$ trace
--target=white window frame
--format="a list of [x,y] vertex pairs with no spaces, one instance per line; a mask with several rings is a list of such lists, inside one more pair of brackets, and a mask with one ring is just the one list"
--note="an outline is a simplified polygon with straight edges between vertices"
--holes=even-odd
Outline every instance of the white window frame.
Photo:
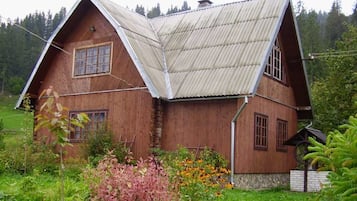
[[269,76],[275,79],[280,81],[284,81],[283,65],[282,60],[282,52],[280,46],[279,40],[277,38],[272,48],[272,50],[267,62],[266,67],[264,73]]

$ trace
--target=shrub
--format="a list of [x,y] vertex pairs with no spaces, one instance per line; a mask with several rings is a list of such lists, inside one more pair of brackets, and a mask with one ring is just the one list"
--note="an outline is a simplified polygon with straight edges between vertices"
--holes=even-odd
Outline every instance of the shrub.
[[[53,153],[51,146],[45,144],[40,142],[31,144],[26,147],[26,149],[22,146],[21,142],[22,136],[20,136],[15,138],[19,143],[13,146],[7,146],[5,150],[0,150],[0,173],[6,172],[11,173],[21,173],[19,174],[27,173],[31,173],[35,169],[42,173],[55,173],[58,169],[57,165],[58,159],[57,155]],[[26,164],[25,161],[25,157],[26,159]]]
[[119,163],[129,163],[133,164],[136,162],[133,160],[127,160],[129,159],[133,159],[131,151],[126,147],[124,143],[120,142],[115,142],[113,138],[113,134],[106,126],[102,126],[101,128],[89,134],[88,138],[83,146],[84,155],[88,158],[89,162],[93,167],[97,166],[100,160],[102,160],[108,151],[112,151]]
[[223,157],[217,153],[207,148],[200,152],[199,156],[197,157],[186,148],[180,148],[174,152],[162,152],[160,153],[156,151],[160,156],[169,172],[171,182],[180,193],[181,200],[193,200],[197,201],[204,200],[215,200],[222,195],[222,189],[225,187],[232,188],[227,182],[229,172],[226,167],[227,163]]
[[14,194],[15,200],[32,201],[40,201],[44,200],[44,194],[39,190],[38,186],[39,186],[34,177],[30,176],[27,176],[21,181],[20,186],[20,192],[18,192],[15,196]]
[[137,164],[138,165],[120,164],[114,155],[111,152],[103,158],[95,169],[89,169],[84,173],[86,180],[89,184],[92,200],[126,200],[149,201],[154,201],[152,200],[160,201],[175,200],[175,194],[171,191],[170,187],[169,179],[165,171],[154,158],[146,160],[139,160]]
[[313,159],[312,163],[320,162],[324,165],[319,169],[331,170],[328,176],[330,183],[328,186],[324,186],[323,193],[321,198],[325,198],[328,200],[340,200],[344,201],[355,200],[357,199],[357,115],[354,117],[350,117],[347,124],[340,126],[340,129],[344,131],[344,134],[337,130],[330,132],[328,136],[327,135],[326,145],[321,144],[312,138],[309,139],[312,144],[309,148],[310,153],[305,156],[305,159]]

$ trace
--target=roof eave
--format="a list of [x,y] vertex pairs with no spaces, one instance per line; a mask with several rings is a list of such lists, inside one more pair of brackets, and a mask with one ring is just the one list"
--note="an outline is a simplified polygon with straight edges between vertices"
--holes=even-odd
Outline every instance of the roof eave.
[[257,73],[253,83],[254,83],[251,89],[250,88],[251,93],[255,95],[259,86],[260,82],[261,79],[264,73],[265,67],[271,52],[271,50],[278,35],[284,19],[285,17],[286,10],[288,9],[289,4],[289,0],[288,1],[284,1],[285,3],[280,11],[280,16],[275,27],[271,37],[270,36],[271,39],[269,43],[269,47],[266,49],[264,54],[265,56],[263,61],[261,62],[260,71],[261,72]]
[[251,98],[255,95],[251,94],[241,94],[239,95],[231,95],[221,96],[217,96],[193,97],[174,98],[169,99],[167,98],[160,98],[163,100],[169,102],[182,102],[197,101],[201,101],[218,100],[236,99],[238,99],[246,97]]
[[112,17],[110,13],[107,10],[102,4],[100,1],[96,0],[91,0],[91,1],[100,11],[103,15],[110,23],[115,29],[129,54],[132,60],[143,80],[148,88],[150,93],[153,98],[160,98],[160,95],[158,91],[149,77],[147,73],[146,73],[140,60],[136,54],[127,37],[122,27],[118,21]]
[[69,12],[57,27],[51,36],[47,41],[46,45],[41,54],[29,78],[19,97],[19,98],[15,106],[15,109],[17,109],[21,107],[22,102],[30,87],[33,81],[35,76],[39,69],[48,51],[52,45],[54,40],[54,39],[72,15],[78,6],[80,4],[81,0],[77,0],[74,5]]
[[[302,62],[303,71],[306,82],[305,81],[306,88],[307,86],[308,98],[310,103],[311,119],[313,119],[313,109],[312,104],[311,93],[309,85],[308,79],[305,62],[305,59],[302,58],[303,56],[302,44],[301,41],[300,34],[296,34],[297,36],[298,45],[301,58],[300,58]],[[296,33],[299,33],[299,28],[298,28],[296,19],[297,18],[293,17],[293,22],[295,27]],[[291,7],[291,11],[292,9],[293,16],[296,16],[294,10],[292,6]],[[292,4],[291,0],[290,1],[290,5],[293,5]]]

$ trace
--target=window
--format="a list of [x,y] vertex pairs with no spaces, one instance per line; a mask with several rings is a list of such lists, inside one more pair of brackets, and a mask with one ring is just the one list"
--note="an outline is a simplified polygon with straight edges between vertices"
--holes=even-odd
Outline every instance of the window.
[[75,50],[74,69],[74,76],[93,75],[97,74],[108,73],[110,72],[111,58],[111,53],[112,45],[110,44],[101,44],[103,45],[94,46],[87,48],[80,48]]
[[278,39],[277,39],[274,44],[272,51],[268,59],[268,61],[265,70],[265,74],[275,79],[280,81],[284,81],[283,67],[282,62],[282,55]]
[[[90,120],[85,126],[84,128],[76,127],[74,129],[70,134],[69,138],[70,142],[81,142],[87,139],[87,138],[90,133],[95,131],[101,128],[105,123],[107,115],[107,111],[90,111],[86,112],[83,112],[87,114]],[[70,118],[72,118],[77,114],[81,112],[70,112]]]
[[255,121],[254,128],[255,126],[254,135],[254,148],[260,150],[267,150],[268,146],[268,116],[256,113],[254,119],[255,117]]
[[278,119],[277,122],[277,126],[276,147],[277,151],[281,151],[286,152],[287,150],[287,146],[283,143],[287,140],[288,134],[288,122],[283,120]]

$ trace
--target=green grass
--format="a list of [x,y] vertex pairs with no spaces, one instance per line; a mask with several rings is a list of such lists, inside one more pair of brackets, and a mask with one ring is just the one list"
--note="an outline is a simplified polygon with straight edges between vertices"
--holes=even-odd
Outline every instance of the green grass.
[[252,190],[246,191],[248,190],[241,190],[235,189],[233,190],[225,190],[223,194],[224,194],[224,198],[221,200],[228,201],[310,201],[315,200],[313,199],[317,197],[317,193],[304,193],[292,192],[287,190],[281,189],[277,190],[275,189],[258,191]]
[[[7,195],[14,195],[21,191],[21,185],[25,179],[27,177],[26,176],[18,174],[3,174],[1,175],[0,176],[0,187],[0,192],[2,192]],[[32,176],[35,178],[34,182],[37,186],[37,188],[40,188],[42,192],[46,192],[47,193],[51,192],[53,188],[56,184],[58,180],[51,175],[47,175],[44,174],[40,175]]]
[[[310,201],[314,200],[317,196],[317,194],[309,193],[303,193],[291,192],[283,189],[279,190],[274,189],[270,190],[255,191],[251,191],[239,190],[236,189],[232,190],[224,190],[224,197],[222,197],[221,201]],[[37,186],[34,190],[39,194],[43,195],[46,200],[51,200],[56,197],[59,191],[59,178],[56,176],[44,174],[45,175],[39,175],[31,176],[34,178],[33,183]],[[27,177],[20,175],[9,174],[5,174],[0,176],[0,201],[2,200],[1,195],[9,197],[15,197],[18,193],[24,191],[21,189]],[[67,198],[75,195],[81,198],[86,197],[88,192],[83,181],[80,181],[68,178],[66,180],[66,196]],[[75,186],[79,187],[76,190]]]
[[[16,110],[14,109],[18,98],[17,96],[8,96],[2,95],[4,96],[0,96],[0,120],[2,120],[4,125],[4,130],[7,131],[20,132],[21,128],[28,127],[27,125],[32,125],[32,123],[31,122],[27,122],[25,121],[25,117],[26,115],[24,111],[20,110]],[[30,116],[29,120],[32,121],[33,117],[31,116]]]
[[[11,200],[59,200],[60,185],[59,178],[60,177],[49,174],[35,174],[28,176],[17,174],[0,174],[0,201]],[[89,193],[88,188],[82,180],[81,181],[68,177],[65,180],[65,196],[66,200],[87,200]]]

